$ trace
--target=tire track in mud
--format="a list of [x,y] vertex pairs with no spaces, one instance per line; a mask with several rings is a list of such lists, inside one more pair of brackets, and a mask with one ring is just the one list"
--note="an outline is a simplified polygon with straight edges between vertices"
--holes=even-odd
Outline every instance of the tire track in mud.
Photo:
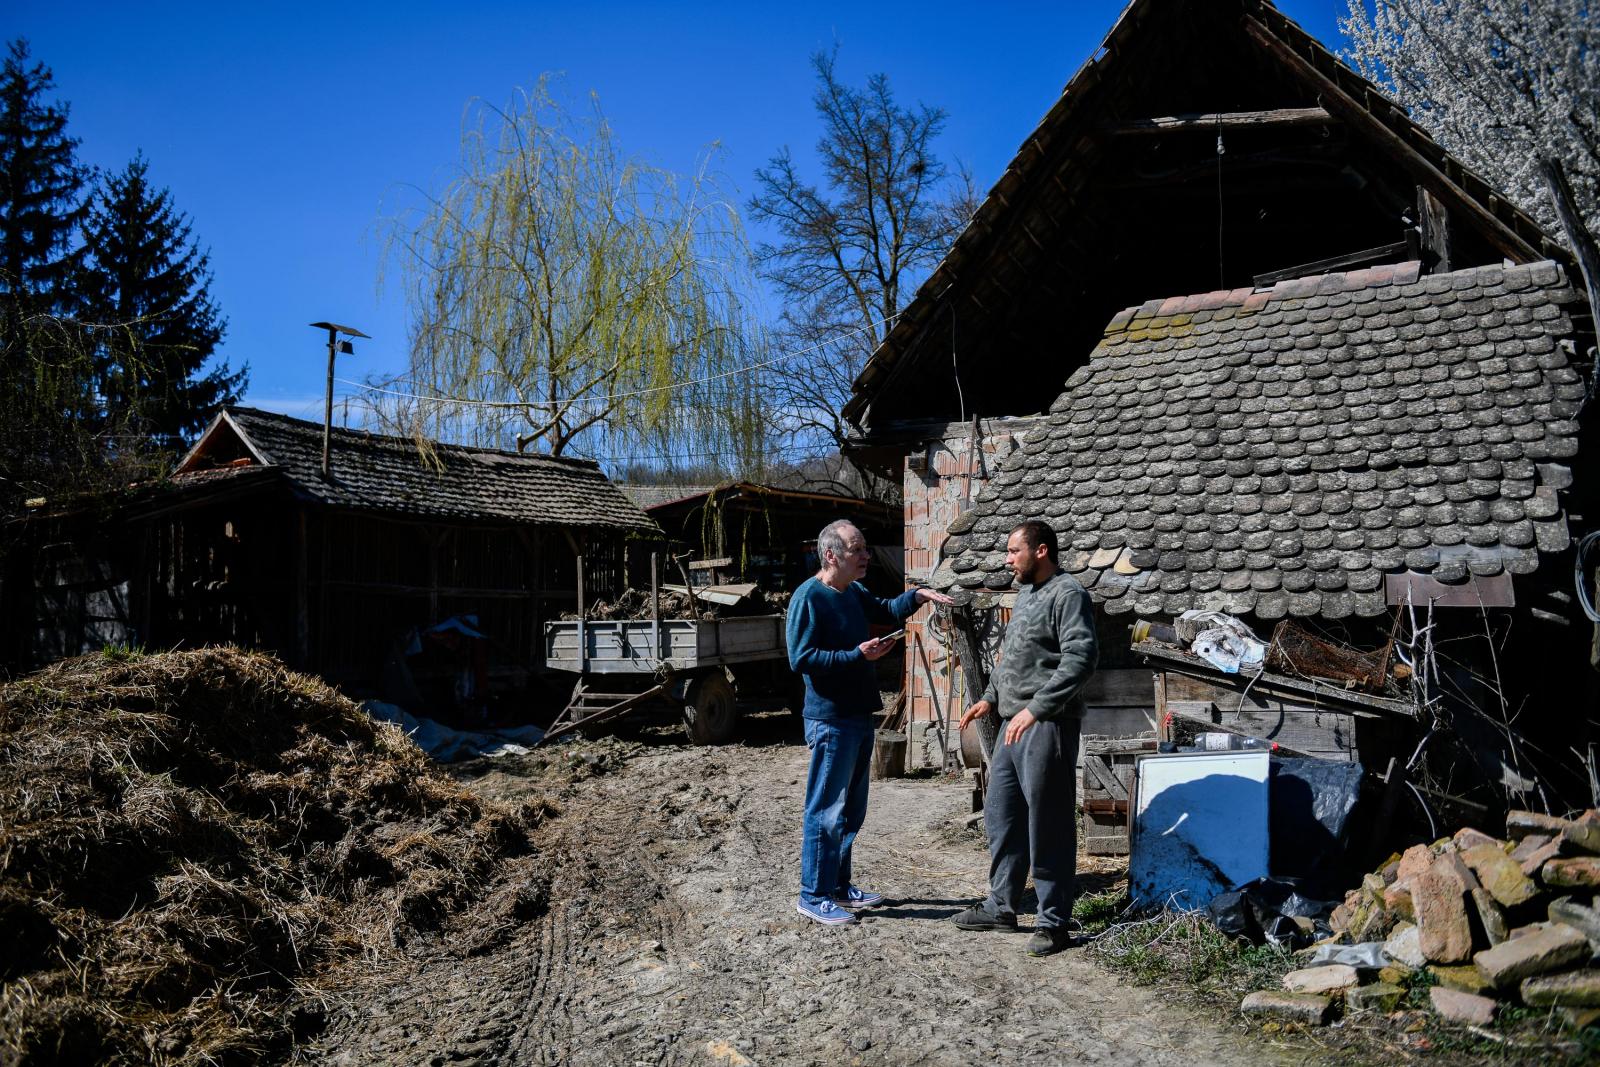
[[[1167,1067],[1204,1063],[1249,1067],[1272,1060],[1217,1022],[1174,1007],[1107,974],[1075,951],[1038,961],[1023,957],[1021,936],[963,935],[941,919],[981,890],[988,862],[980,840],[962,829],[967,787],[959,783],[908,781],[873,783],[872,808],[857,848],[859,880],[893,898],[855,927],[821,928],[794,915],[805,748],[795,745],[716,749],[664,746],[648,749],[611,774],[569,786],[559,801],[564,814],[542,825],[535,842],[551,875],[549,907],[540,919],[483,957],[429,959],[364,1025],[348,1027],[355,1056],[314,1062],[622,1065],[807,1067],[838,1064],[938,1067],[1063,1061]],[[419,1016],[430,1021],[420,1031],[404,1032]]]

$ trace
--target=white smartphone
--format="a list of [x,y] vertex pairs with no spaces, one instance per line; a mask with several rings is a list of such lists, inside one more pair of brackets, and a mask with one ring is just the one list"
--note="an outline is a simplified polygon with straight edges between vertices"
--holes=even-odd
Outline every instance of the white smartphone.
[[907,631],[903,628],[894,632],[882,636],[879,640],[889,641],[903,639]]

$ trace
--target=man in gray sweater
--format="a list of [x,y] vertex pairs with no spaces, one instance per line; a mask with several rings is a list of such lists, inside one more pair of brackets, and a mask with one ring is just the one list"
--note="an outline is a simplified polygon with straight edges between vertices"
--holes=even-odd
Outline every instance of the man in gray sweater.
[[1038,902],[1035,930],[1026,947],[1029,955],[1046,956],[1067,946],[1076,870],[1075,770],[1083,713],[1081,694],[1097,663],[1097,641],[1090,596],[1078,582],[1058,570],[1055,530],[1040,520],[1027,520],[1010,533],[1006,557],[1020,587],[995,671],[982,698],[964,711],[959,728],[998,710],[1004,724],[991,758],[985,805],[985,822],[991,852],[990,891],[986,900],[951,917],[956,926],[969,930],[1017,930],[1016,914],[1031,865]]

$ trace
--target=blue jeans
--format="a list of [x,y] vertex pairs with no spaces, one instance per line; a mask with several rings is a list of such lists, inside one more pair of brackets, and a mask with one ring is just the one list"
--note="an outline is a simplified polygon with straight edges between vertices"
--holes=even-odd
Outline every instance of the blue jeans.
[[812,754],[806,784],[801,862],[801,900],[814,904],[842,897],[851,885],[851,847],[866,815],[875,723],[867,716],[857,722],[828,722],[810,719],[804,721],[805,737]]

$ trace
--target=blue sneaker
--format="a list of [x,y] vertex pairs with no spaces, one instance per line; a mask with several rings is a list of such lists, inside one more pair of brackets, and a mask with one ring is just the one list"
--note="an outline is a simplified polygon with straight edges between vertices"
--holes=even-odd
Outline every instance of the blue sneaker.
[[834,897],[833,902],[837,907],[853,911],[875,906],[882,903],[884,899],[883,894],[864,890],[852,885],[842,897]]
[[801,898],[796,905],[797,912],[802,916],[824,925],[844,925],[858,922],[857,917],[850,912],[842,909],[828,899],[814,904]]

